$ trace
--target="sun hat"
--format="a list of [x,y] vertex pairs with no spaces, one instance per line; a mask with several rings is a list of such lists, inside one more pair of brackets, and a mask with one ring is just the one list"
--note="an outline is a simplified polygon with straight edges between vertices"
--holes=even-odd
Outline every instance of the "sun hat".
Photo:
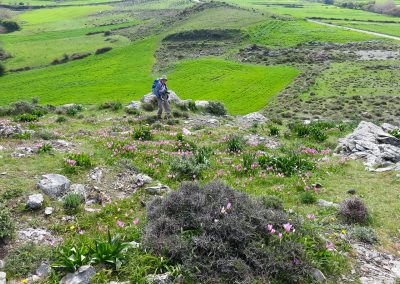
[[166,75],[161,75],[163,76],[159,79],[162,80],[168,80]]

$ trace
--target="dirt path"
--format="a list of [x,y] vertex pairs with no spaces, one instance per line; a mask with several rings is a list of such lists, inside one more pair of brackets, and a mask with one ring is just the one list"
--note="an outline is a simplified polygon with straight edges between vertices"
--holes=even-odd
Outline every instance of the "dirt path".
[[400,41],[400,37],[390,35],[374,32],[349,27],[332,24],[327,23],[318,21],[317,20],[305,19],[309,22],[310,22],[322,25],[340,28],[343,29],[354,31],[363,33],[377,36],[391,39],[398,40]]

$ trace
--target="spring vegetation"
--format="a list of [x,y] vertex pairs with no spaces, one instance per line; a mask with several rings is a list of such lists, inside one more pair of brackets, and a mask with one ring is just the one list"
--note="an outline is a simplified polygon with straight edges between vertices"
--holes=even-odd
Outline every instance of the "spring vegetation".
[[[400,37],[399,1],[328,0],[318,1],[270,1],[230,0],[226,1],[152,0],[110,0],[20,1],[0,0],[0,269],[11,283],[149,283],[379,283],[398,283],[400,278],[399,241],[400,176],[398,171],[366,171],[363,161],[335,153],[339,140],[354,131],[361,121],[392,124],[390,139],[400,139]],[[132,106],[150,91],[153,80],[163,74],[168,74],[168,85],[182,101],[171,104],[171,118],[157,119],[157,105],[150,101]],[[74,274],[79,282],[69,282]],[[342,27],[358,28],[362,31],[349,30]]]

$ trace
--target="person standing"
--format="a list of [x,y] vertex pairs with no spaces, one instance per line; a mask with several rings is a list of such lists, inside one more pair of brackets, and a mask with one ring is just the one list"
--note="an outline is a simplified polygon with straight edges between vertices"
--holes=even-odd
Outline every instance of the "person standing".
[[164,109],[166,113],[166,118],[170,118],[170,108],[168,90],[167,84],[167,80],[168,80],[166,75],[164,75],[160,78],[155,80],[153,84],[152,92],[157,98],[158,109],[158,113],[157,114],[160,120]]

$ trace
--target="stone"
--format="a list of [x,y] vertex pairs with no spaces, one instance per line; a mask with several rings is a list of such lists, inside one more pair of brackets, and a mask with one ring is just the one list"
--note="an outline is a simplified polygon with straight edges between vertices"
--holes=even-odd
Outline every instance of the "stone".
[[96,273],[95,268],[89,265],[84,265],[86,266],[82,266],[74,273],[69,273],[63,277],[59,283],[62,284],[89,284],[91,279]]
[[173,283],[172,278],[169,273],[163,273],[165,274],[152,275],[148,275],[146,278],[146,283],[153,284],[171,284]]
[[52,207],[46,207],[44,213],[44,214],[48,216],[52,214],[54,212],[54,208]]
[[36,275],[40,277],[41,278],[43,278],[47,276],[51,273],[51,267],[49,263],[45,261],[43,261],[40,266],[36,269]]
[[49,244],[53,245],[60,240],[56,238],[50,232],[44,229],[38,228],[28,228],[18,231],[18,236],[17,241],[21,242],[25,242],[29,241],[33,242],[37,244]]
[[197,100],[199,101],[195,101],[195,106],[198,108],[206,108],[208,106],[209,102],[207,101],[201,100]]
[[[145,95],[141,98],[141,103],[152,103],[156,101],[157,100],[156,96],[152,93],[149,93]],[[181,101],[179,97],[178,97],[174,91],[170,90],[169,91],[169,99],[167,99],[171,102],[178,103]]]
[[101,180],[103,176],[103,170],[101,168],[97,167],[92,170],[91,171],[89,175],[91,179],[97,182],[97,183],[101,183]]
[[381,172],[394,170],[396,167],[396,163],[400,163],[400,140],[384,131],[384,129],[372,123],[368,122],[362,121],[355,130],[344,138],[340,139],[337,147],[335,151],[340,154],[346,155],[352,158],[359,159],[363,159],[367,170]]
[[393,268],[392,266],[391,270],[397,278],[400,278],[400,259],[399,261],[395,261],[391,264],[393,264]]
[[5,265],[5,261],[4,260],[0,260],[0,270],[3,269],[4,269]]
[[43,195],[41,194],[34,194],[29,196],[27,202],[27,206],[28,208],[33,210],[41,208],[43,204],[44,200]]
[[24,132],[20,125],[9,125],[0,122],[0,137],[4,138],[8,138],[13,136],[17,134],[20,134],[24,133]]
[[85,199],[86,201],[86,190],[84,185],[82,184],[72,184],[70,187],[69,192],[75,193],[80,195],[84,201]]
[[268,121],[268,120],[265,116],[258,112],[252,112],[254,113],[250,113],[242,117],[241,119],[248,124],[250,123],[251,124],[256,122],[257,123],[264,123]]
[[395,126],[388,123],[383,123],[381,126],[382,129],[386,132],[394,130],[399,129],[399,128]]
[[4,272],[0,272],[0,284],[6,284],[6,273]]
[[128,109],[140,110],[142,103],[139,101],[133,101],[129,103],[126,107]]
[[319,270],[317,269],[313,269],[312,271],[312,275],[315,280],[320,283],[321,282],[326,282],[326,278],[324,274]]
[[64,176],[57,174],[45,174],[47,175],[43,175],[41,180],[39,181],[38,186],[43,192],[44,193],[50,197],[50,198],[55,199],[61,196],[65,193],[67,192],[70,187],[70,183],[69,179]]
[[152,182],[153,179],[147,175],[143,174],[139,174],[134,178],[134,182],[137,187],[140,187],[151,182]]
[[339,206],[339,204],[332,202],[327,201],[322,199],[320,199],[317,201],[317,205],[324,207],[334,207],[338,208]]
[[171,189],[167,186],[159,183],[157,186],[149,187],[146,188],[146,190],[149,194],[153,194],[160,195],[164,193],[168,193],[171,192]]

